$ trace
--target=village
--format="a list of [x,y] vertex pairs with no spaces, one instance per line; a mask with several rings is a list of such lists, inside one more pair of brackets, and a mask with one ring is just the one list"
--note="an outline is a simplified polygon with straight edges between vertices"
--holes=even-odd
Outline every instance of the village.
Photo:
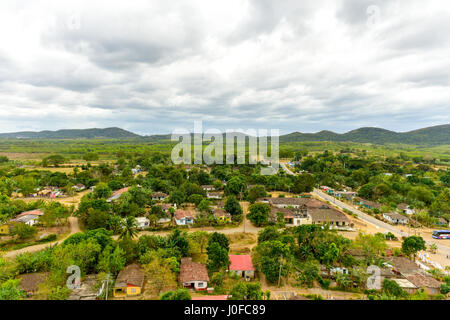
[[[381,213],[381,204],[359,197],[358,192],[347,189],[338,190],[325,186],[315,186],[304,173],[294,174],[285,163],[279,179],[290,179],[302,185],[300,192],[268,190],[268,183],[244,183],[254,169],[235,169],[238,175],[224,176],[223,168],[204,166],[153,166],[144,169],[140,164],[131,167],[112,165],[110,170],[91,166],[85,173],[101,170],[106,171],[103,181],[93,185],[87,180],[74,177],[74,183],[62,188],[54,186],[33,189],[26,197],[16,189],[11,195],[11,201],[23,201],[33,208],[18,213],[0,226],[0,242],[4,251],[1,255],[3,271],[14,279],[18,293],[25,299],[57,299],[80,300],[111,299],[118,300],[151,299],[174,300],[236,300],[407,299],[446,299],[449,286],[447,244],[430,245],[431,231],[413,219],[414,209],[403,202],[394,210]],[[369,214],[397,229],[390,230],[364,220],[353,212],[336,205],[336,201],[342,201],[356,210]],[[81,269],[80,278],[73,278],[71,290],[65,288],[66,278],[72,275],[65,270],[73,264]],[[83,251],[84,262],[64,250]],[[66,261],[60,265],[46,262],[57,258]],[[174,186],[168,189],[162,185],[167,180]],[[445,228],[449,224],[443,221],[440,227]],[[57,280],[53,274],[56,269],[59,273]],[[369,284],[373,276],[375,285]]]

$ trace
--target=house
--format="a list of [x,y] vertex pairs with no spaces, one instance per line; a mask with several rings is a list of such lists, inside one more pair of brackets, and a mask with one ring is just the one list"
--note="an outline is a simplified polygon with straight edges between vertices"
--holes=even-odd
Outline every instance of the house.
[[213,185],[203,185],[201,186],[203,190],[208,191],[215,191],[215,189]]
[[441,283],[432,277],[424,273],[420,272],[416,272],[416,273],[405,275],[405,278],[415,286],[418,288],[423,288],[427,294],[434,295],[438,294],[440,293],[440,289]]
[[404,203],[400,203],[397,207],[402,213],[406,214],[411,215],[415,213],[415,210],[408,205],[409,204]]
[[223,197],[223,192],[207,192],[207,198],[210,199],[222,199]]
[[189,288],[197,290],[206,290],[209,279],[208,273],[205,265],[200,263],[193,262],[191,257],[181,259],[179,279],[180,279],[180,282],[184,288]]
[[190,211],[179,209],[175,211],[174,216],[175,221],[177,225],[184,225],[193,224],[194,222],[194,218]]
[[75,185],[71,188],[75,189],[75,191],[79,192],[86,189],[86,188],[84,184],[77,184]]
[[312,217],[312,224],[325,224],[323,223],[329,224],[331,229],[341,229],[345,230],[351,227],[349,218],[342,212],[330,207],[326,206],[322,206],[318,208],[308,208],[307,213]]
[[306,206],[303,206],[304,209],[286,208],[271,207],[270,219],[272,222],[276,222],[280,213],[284,215],[284,221],[286,226],[297,226],[307,224],[312,224],[312,218],[307,212]]
[[144,280],[144,272],[139,265],[134,263],[125,267],[124,269],[120,271],[117,277],[115,284],[113,293],[114,297],[119,297],[135,296],[141,294],[143,286]]
[[231,223],[231,214],[220,208],[218,208],[213,210],[213,214],[217,221],[220,222]]
[[0,225],[0,235],[8,235],[9,233],[9,226],[5,224],[6,225]]
[[428,274],[427,272],[423,270],[414,262],[406,258],[402,257],[397,257],[393,256],[386,259],[392,265],[392,269],[395,274],[400,275],[414,285],[418,289],[422,288],[429,294],[434,295],[440,293],[440,287],[441,283]]
[[19,289],[25,292],[28,297],[34,295],[39,292],[40,286],[46,281],[47,277],[48,276],[44,273],[32,273],[28,274],[25,274],[20,277],[20,282],[18,286]]
[[356,198],[356,201],[359,206],[364,207],[368,209],[381,209],[382,205],[378,203],[368,200],[360,198]]
[[347,200],[351,200],[355,197],[357,196],[357,192],[347,191],[335,191],[333,195],[338,198],[345,198]]
[[135,219],[137,224],[137,228],[140,229],[146,229],[150,227],[150,220],[148,218],[144,217],[136,217]]
[[141,172],[142,172],[141,166],[139,165],[138,164],[135,168],[131,169],[133,175],[135,175]]
[[310,199],[300,198],[276,198],[271,197],[267,198],[262,198],[257,201],[259,202],[268,204],[271,206],[279,208],[285,208],[289,207],[297,209],[306,204]]
[[24,212],[23,212],[10,221],[15,222],[24,223],[30,226],[31,226],[35,225],[38,221],[39,217],[43,215],[45,213],[41,210],[36,209],[38,210],[32,210]]
[[414,284],[409,281],[410,280],[399,278],[401,279],[391,279],[394,281],[405,291],[410,294],[414,294],[418,289]]
[[402,225],[408,224],[409,220],[408,218],[395,212],[391,212],[387,213],[383,213],[383,218],[387,220],[389,222],[393,224],[404,224]]
[[231,255],[230,253],[229,257],[230,263],[229,270],[234,272],[241,277],[246,279],[250,278],[254,278],[254,273],[255,269],[253,265],[252,260],[250,255]]
[[111,202],[121,197],[123,193],[128,192],[129,188],[130,187],[126,187],[121,189],[120,189],[114,192],[111,197],[110,197],[106,200],[107,202]]
[[320,186],[320,189],[325,192],[329,194],[333,194],[334,193],[334,189],[330,187],[326,186]]
[[152,194],[152,200],[157,201],[164,201],[169,195],[165,193],[161,192],[156,192]]

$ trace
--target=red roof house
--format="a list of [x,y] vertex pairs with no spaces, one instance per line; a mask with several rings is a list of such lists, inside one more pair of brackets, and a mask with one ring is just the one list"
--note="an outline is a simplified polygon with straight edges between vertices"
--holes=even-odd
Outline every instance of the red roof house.
[[254,277],[254,268],[251,257],[250,255],[229,255],[230,263],[229,270],[234,272],[239,275],[243,277],[247,277],[252,278]]

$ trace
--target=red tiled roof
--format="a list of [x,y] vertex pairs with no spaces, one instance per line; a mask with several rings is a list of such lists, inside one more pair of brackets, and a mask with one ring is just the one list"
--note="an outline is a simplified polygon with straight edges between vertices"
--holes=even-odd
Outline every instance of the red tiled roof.
[[187,217],[193,217],[193,216],[190,212],[186,210],[179,209],[175,211],[174,216],[177,220]]
[[209,278],[207,270],[205,265],[203,264],[193,262],[191,258],[182,258],[180,266],[180,272],[179,276],[182,283],[196,281],[204,281],[209,282]]
[[15,217],[17,218],[28,215],[33,215],[42,216],[44,214],[43,211],[36,209],[37,210],[32,210],[24,212],[23,212],[17,216]]
[[254,268],[251,257],[250,255],[229,255],[229,258],[231,262],[229,269],[229,270],[242,271],[254,270]]
[[126,187],[121,189],[120,189],[114,192],[113,195],[121,194],[125,192],[128,192],[129,188],[130,187]]

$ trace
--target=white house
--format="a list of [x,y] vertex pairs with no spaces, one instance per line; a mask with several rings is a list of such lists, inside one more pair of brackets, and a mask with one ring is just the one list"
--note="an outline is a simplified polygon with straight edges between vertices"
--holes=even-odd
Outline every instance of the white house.
[[415,210],[407,204],[405,203],[401,203],[396,207],[405,214],[411,215],[415,213]]
[[141,229],[146,229],[150,227],[150,220],[148,218],[144,217],[139,217],[135,218],[137,225],[138,228]]
[[165,200],[168,196],[169,195],[162,192],[154,192],[152,196],[152,200],[157,201],[161,201]]
[[192,214],[189,211],[185,210],[179,209],[175,211],[174,216],[175,221],[177,225],[184,225],[193,224],[194,222],[194,218]]
[[383,213],[383,218],[387,220],[389,222],[395,224],[404,224],[402,225],[408,224],[409,220],[410,219],[406,217],[394,212],[390,212],[388,213]]
[[44,212],[40,210],[30,210],[32,211],[27,211],[20,214],[10,221],[15,222],[17,222],[24,223],[30,226],[31,226],[35,225],[38,221],[40,216],[41,216],[45,213]]
[[223,193],[221,192],[208,192],[207,194],[207,198],[210,199],[222,199],[223,195]]
[[181,283],[184,288],[189,288],[197,290],[206,290],[209,279],[208,273],[205,265],[200,263],[193,262],[191,257],[181,258],[180,269],[180,273],[179,277]]

